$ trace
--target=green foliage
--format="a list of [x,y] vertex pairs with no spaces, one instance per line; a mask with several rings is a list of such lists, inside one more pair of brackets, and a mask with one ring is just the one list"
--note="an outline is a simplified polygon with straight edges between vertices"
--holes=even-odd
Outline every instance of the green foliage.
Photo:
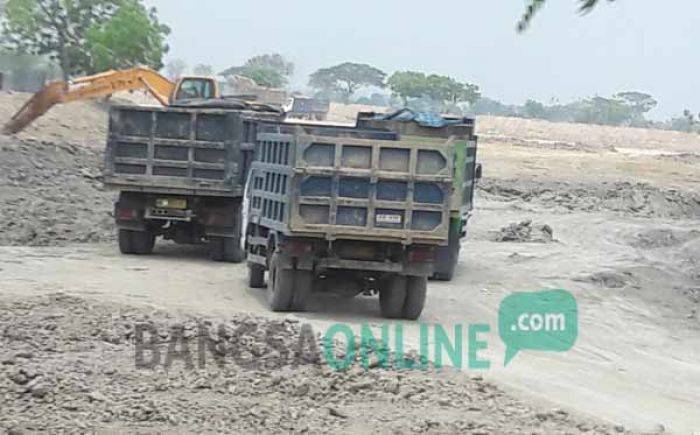
[[673,118],[667,123],[669,128],[673,130],[685,132],[693,132],[700,133],[700,114],[696,117],[694,113],[687,109],[686,108],[683,112],[682,116]]
[[193,74],[197,76],[211,76],[215,75],[214,70],[212,66],[207,64],[197,64],[193,69]]
[[168,48],[162,43],[168,28],[157,22],[154,9],[148,13],[138,0],[7,0],[0,36],[2,46],[15,53],[45,55],[57,60],[66,79],[72,75],[84,74],[100,70],[103,65],[130,65],[140,61],[158,67],[162,55]]
[[634,109],[623,101],[613,98],[594,97],[590,99],[584,100],[578,109],[578,113],[576,113],[574,121],[584,123],[606,125],[629,125],[634,117]]
[[574,122],[605,125],[624,125],[645,127],[651,125],[650,121],[646,120],[644,115],[656,106],[656,101],[651,95],[639,92],[621,92],[610,98],[597,97],[574,101],[567,104],[558,104],[546,105],[534,100],[530,99],[522,106],[507,106],[497,101],[484,98],[472,107],[476,114],[486,114],[502,116],[515,116],[527,118],[545,119],[556,122]]
[[294,64],[279,54],[266,54],[253,57],[247,60],[244,65],[231,67],[219,73],[224,76],[233,75],[240,75],[251,79],[261,86],[277,88],[285,86],[288,82],[289,77],[293,74],[294,68]]
[[529,118],[533,118],[546,119],[548,114],[547,109],[543,104],[537,101],[530,99],[528,99],[524,105],[521,112],[523,117]]
[[148,66],[158,70],[163,66],[162,59],[168,48],[165,39],[171,30],[166,26],[159,23],[155,8],[148,10],[137,0],[125,0],[114,15],[107,22],[93,24],[86,33],[86,47],[91,59],[89,72],[96,72],[111,69],[121,69],[141,65]]
[[[539,10],[544,6],[546,0],[528,0],[525,12],[518,23],[517,28],[518,32],[522,32],[526,30]],[[577,0],[580,5],[579,11],[582,13],[589,13],[601,0]],[[607,0],[611,2],[616,0]]]
[[423,97],[426,91],[426,82],[427,78],[425,74],[421,72],[411,71],[397,71],[391,75],[387,81],[388,86],[394,94],[400,97],[405,105],[407,105],[410,98],[419,98]]
[[310,76],[309,86],[323,92],[329,93],[338,92],[342,94],[345,102],[359,89],[363,87],[370,86],[381,88],[385,86],[384,82],[387,74],[371,65],[346,62],[332,67],[319,69]]
[[479,87],[472,84],[459,82],[448,76],[443,76],[435,74],[427,75],[421,72],[411,71],[400,71],[393,74],[387,81],[387,83],[394,94],[403,100],[404,105],[408,105],[410,99],[425,99],[438,104],[440,110],[444,110],[448,107],[453,107],[461,103],[467,103],[472,105],[480,98]]

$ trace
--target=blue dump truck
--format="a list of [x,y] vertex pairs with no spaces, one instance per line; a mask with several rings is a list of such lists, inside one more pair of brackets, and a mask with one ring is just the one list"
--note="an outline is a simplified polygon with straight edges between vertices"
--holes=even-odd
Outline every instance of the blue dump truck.
[[472,207],[475,184],[481,172],[476,162],[476,141],[473,120],[466,118],[443,119],[438,125],[426,125],[413,118],[382,116],[361,112],[354,128],[345,127],[262,122],[257,125],[255,151],[247,179],[245,244],[250,287],[267,287],[269,304],[274,311],[297,311],[305,309],[309,296],[317,292],[333,292],[351,296],[362,294],[378,294],[382,315],[388,318],[417,319],[423,310],[429,278],[451,280]]

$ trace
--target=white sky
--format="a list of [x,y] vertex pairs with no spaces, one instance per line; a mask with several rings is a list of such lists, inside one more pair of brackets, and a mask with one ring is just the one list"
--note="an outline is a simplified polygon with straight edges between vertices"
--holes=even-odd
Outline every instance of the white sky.
[[182,58],[190,64],[207,63],[219,71],[257,54],[279,52],[295,62],[297,69],[291,84],[297,88],[304,87],[308,74],[319,68],[345,61],[367,62],[390,73],[396,70],[412,69],[445,74],[478,84],[484,95],[510,103],[521,103],[530,97],[547,103],[554,97],[563,102],[576,98],[598,95],[605,96],[624,90],[637,90],[651,93],[660,101],[651,117],[662,118],[678,115],[686,108],[700,112],[700,58],[697,53],[700,42],[700,2],[689,0],[618,0],[614,3],[603,2],[589,15],[579,17],[575,0],[549,0],[528,31],[520,36],[515,31],[515,25],[524,7],[523,0],[435,0],[427,2],[388,0],[283,0],[146,0],[147,4],[157,7],[162,21],[172,26],[170,58]]

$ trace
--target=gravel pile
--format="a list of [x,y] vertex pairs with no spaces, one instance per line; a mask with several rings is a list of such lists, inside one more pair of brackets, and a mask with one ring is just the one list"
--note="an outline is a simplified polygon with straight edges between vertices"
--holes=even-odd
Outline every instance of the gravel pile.
[[[299,348],[302,325],[294,318],[271,320],[245,315],[225,319],[221,330],[217,322],[178,317],[161,312],[116,305],[95,304],[75,297],[58,294],[46,298],[18,299],[0,302],[0,427],[10,431],[116,430],[121,431],[233,432],[384,433],[527,433],[605,433],[625,430],[621,427],[616,428],[574,416],[561,409],[537,409],[511,397],[476,375],[470,377],[450,370],[393,370],[355,365],[344,371],[332,371],[312,349],[311,342],[322,348],[322,342],[311,340]],[[141,327],[158,331],[154,337],[162,362],[152,368],[136,368],[134,339]],[[168,370],[164,369],[168,346],[174,351],[191,350],[192,367],[187,369],[187,352],[172,360]],[[199,366],[197,346],[201,339],[214,351],[206,354],[206,364]],[[236,358],[225,357],[221,366],[213,355],[223,348],[236,349]],[[143,361],[152,359],[153,353],[146,352]]]
[[579,184],[564,182],[537,182],[521,180],[506,180],[484,179],[478,185],[480,192],[493,200],[532,203],[564,211],[612,211],[642,217],[684,218],[693,219],[700,218],[700,195],[695,192],[659,188],[643,183],[630,183],[626,182],[593,184]]
[[43,141],[20,141],[15,138],[0,135],[0,207],[2,211],[0,222],[0,245],[53,245],[74,242],[94,242],[114,239],[115,235],[112,214],[116,192],[105,191],[100,180],[103,151],[69,144]]
[[495,237],[494,241],[501,242],[526,242],[549,243],[554,241],[553,234],[553,230],[548,224],[533,224],[532,220],[528,219],[520,222],[510,224],[501,228],[500,232]]

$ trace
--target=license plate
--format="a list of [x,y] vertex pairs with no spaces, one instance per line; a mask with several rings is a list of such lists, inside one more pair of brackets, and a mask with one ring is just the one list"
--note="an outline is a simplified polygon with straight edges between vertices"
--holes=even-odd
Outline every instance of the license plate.
[[187,203],[186,199],[178,198],[157,198],[154,205],[158,208],[181,209],[187,209]]
[[377,214],[376,217],[376,223],[379,224],[401,224],[402,222],[402,216],[398,214]]

